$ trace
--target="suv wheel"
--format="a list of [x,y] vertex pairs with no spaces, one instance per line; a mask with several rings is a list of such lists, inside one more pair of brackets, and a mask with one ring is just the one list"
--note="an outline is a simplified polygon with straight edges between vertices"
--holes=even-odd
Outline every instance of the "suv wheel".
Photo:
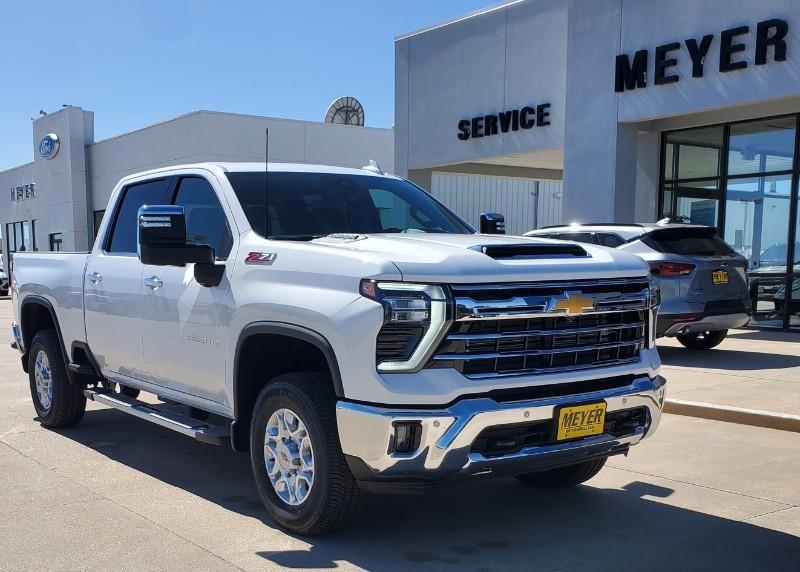
[[81,420],[85,411],[86,401],[82,386],[70,382],[67,375],[64,359],[57,333],[52,330],[44,330],[37,333],[32,342],[28,357],[28,366],[30,389],[33,402],[41,424],[51,428],[64,427],[76,424]]
[[677,340],[686,348],[698,350],[706,350],[711,349],[719,345],[726,337],[728,329],[715,331],[700,332],[685,334],[680,334],[676,336]]
[[606,463],[607,457],[549,470],[531,473],[516,475],[516,478],[524,483],[547,488],[569,487],[578,485],[596,476]]
[[295,533],[310,535],[331,531],[344,525],[356,508],[361,498],[362,493],[347,466],[339,441],[335,417],[335,400],[330,389],[330,380],[323,375],[304,372],[279,375],[262,390],[254,409],[251,425],[250,450],[253,473],[262,500],[270,516],[283,528]]

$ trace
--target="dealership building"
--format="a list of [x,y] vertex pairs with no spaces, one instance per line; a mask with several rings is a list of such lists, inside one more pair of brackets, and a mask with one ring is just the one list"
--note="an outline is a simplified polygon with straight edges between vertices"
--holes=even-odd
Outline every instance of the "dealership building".
[[[264,128],[271,126],[271,159],[359,166],[371,159],[427,189],[474,223],[482,210],[504,212],[511,233],[560,222],[653,221],[667,215],[702,224],[718,226],[723,237],[748,259],[761,284],[785,284],[800,253],[797,248],[800,92],[800,2],[727,0],[524,0],[507,3],[399,37],[395,42],[395,128],[381,129],[200,112],[95,143],[92,113],[73,106],[33,121],[34,162],[0,173],[0,186],[7,194],[0,207],[6,250],[62,248],[86,249],[115,182],[126,174],[163,165],[206,160],[262,160]],[[58,136],[57,153],[49,155],[49,133]]]
[[[800,103],[800,3],[783,0],[527,0],[505,4],[397,38],[395,54],[395,170],[426,187],[446,172],[562,180],[561,221],[639,223],[669,215],[696,223],[718,226],[726,241],[750,260],[752,289],[770,292],[791,281],[792,260],[800,260],[798,241],[798,143]],[[759,318],[790,326],[796,318],[775,312],[775,305],[759,298]]]
[[114,186],[123,177],[133,173],[170,165],[211,161],[263,161],[265,156],[265,129],[270,129],[270,161],[329,164],[359,168],[375,158],[387,171],[393,170],[393,147],[392,130],[319,122],[297,121],[217,112],[199,111],[100,141],[94,141],[94,113],[72,106],[33,120],[33,162],[0,172],[0,188],[5,190],[5,198],[0,200],[0,215],[5,253],[34,250],[86,250],[90,248]]

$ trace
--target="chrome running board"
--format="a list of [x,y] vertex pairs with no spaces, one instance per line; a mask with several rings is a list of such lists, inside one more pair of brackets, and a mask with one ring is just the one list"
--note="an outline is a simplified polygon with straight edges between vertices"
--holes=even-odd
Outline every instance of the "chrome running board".
[[193,438],[201,442],[217,445],[226,444],[230,438],[230,430],[229,425],[215,425],[208,422],[193,418],[176,411],[168,404],[149,404],[127,396],[102,390],[88,388],[84,390],[84,395],[89,399],[133,416],[156,424]]

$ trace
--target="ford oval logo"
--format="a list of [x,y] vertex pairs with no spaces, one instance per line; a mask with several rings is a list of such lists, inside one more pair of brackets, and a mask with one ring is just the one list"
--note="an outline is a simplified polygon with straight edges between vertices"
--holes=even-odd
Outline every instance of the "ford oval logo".
[[53,159],[58,153],[60,146],[60,141],[58,136],[54,133],[49,133],[40,140],[39,147],[39,154],[45,159]]

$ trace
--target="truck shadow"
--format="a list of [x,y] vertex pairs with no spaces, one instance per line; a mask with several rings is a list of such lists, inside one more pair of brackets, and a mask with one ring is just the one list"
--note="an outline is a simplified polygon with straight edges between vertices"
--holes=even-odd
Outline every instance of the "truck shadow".
[[[658,346],[658,351],[664,365],[736,371],[786,369],[800,366],[800,355],[732,350],[725,349],[723,341],[723,346],[710,350],[703,351],[662,345]],[[764,347],[765,350],[774,350],[775,346]]]
[[[622,489],[583,486],[570,490],[538,490],[524,486],[513,479],[502,479],[437,488],[418,496],[371,496],[346,530],[330,535],[302,540],[308,549],[278,550],[275,541],[255,552],[265,567],[332,569],[347,565],[373,570],[472,570],[476,571],[541,570],[578,566],[599,570],[656,569],[794,570],[800,549],[800,537],[664,503],[674,490],[638,480],[641,476],[624,472]],[[257,518],[270,528],[276,528],[264,511],[251,478],[249,457],[222,447],[205,445],[109,409],[89,410],[79,427],[58,431],[63,436],[92,449],[117,462],[246,517]],[[712,507],[714,500],[702,500],[706,492],[697,490],[690,501]],[[619,483],[620,471],[607,467],[613,479]],[[675,504],[687,503],[685,495]]]

